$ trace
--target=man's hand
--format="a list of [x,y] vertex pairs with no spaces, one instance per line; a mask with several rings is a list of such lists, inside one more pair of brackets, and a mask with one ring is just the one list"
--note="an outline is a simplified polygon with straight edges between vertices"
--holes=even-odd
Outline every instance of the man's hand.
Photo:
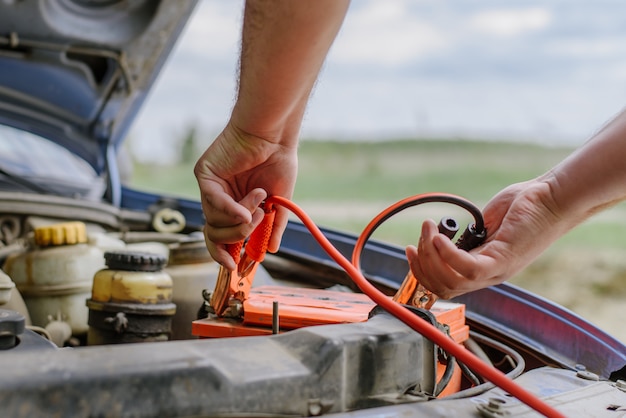
[[468,252],[458,249],[451,240],[438,232],[436,224],[431,220],[425,221],[422,227],[422,233],[417,247],[407,246],[406,253],[412,272],[425,287],[442,298],[446,299],[492,285],[502,283],[526,266],[563,233],[563,227],[556,212],[549,185],[544,181],[534,180],[527,182],[511,185],[500,192],[489,202],[484,211],[484,217],[488,235],[485,244]]
[[[236,267],[234,261],[225,249],[225,244],[234,243],[246,238],[262,220],[264,214],[259,205],[269,195],[276,195],[291,198],[297,174],[297,150],[265,139],[246,134],[229,123],[225,129],[199,159],[194,170],[200,188],[202,208],[206,221],[204,232],[207,247],[213,258],[219,263],[232,270]],[[278,206],[268,250],[275,253],[279,247],[282,234],[286,226],[288,213]]]

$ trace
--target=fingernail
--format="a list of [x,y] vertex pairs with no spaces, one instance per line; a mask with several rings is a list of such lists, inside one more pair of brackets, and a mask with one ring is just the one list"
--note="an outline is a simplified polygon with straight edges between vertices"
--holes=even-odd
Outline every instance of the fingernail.
[[267,193],[263,192],[265,193],[260,193],[256,195],[255,200],[254,199],[255,206],[259,206],[265,199],[267,195]]
[[265,214],[261,209],[256,209],[252,214],[251,224],[252,223],[254,223],[261,222]]

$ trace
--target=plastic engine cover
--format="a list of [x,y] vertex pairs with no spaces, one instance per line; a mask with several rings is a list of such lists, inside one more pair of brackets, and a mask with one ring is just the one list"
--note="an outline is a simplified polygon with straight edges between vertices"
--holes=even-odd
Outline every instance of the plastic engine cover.
[[119,412],[129,416],[175,416],[235,414],[314,415],[406,402],[405,391],[412,387],[432,392],[435,363],[435,351],[432,343],[384,312],[363,323],[330,325],[305,328],[274,336],[161,343],[132,344],[123,346],[90,347],[49,353],[46,357],[25,355],[21,359],[0,357],[0,364],[4,377],[0,383],[0,404],[5,415],[14,417],[59,416],[107,416]]

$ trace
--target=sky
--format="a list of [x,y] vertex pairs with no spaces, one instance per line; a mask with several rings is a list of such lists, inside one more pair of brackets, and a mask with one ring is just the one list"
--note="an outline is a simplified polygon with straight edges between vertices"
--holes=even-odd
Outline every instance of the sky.
[[[621,0],[582,1],[460,0],[353,0],[341,30],[329,53],[309,103],[301,131],[301,138],[353,140],[383,140],[399,138],[458,138],[538,142],[548,145],[580,145],[626,105],[626,4]],[[131,152],[139,161],[170,162],[176,158],[179,145],[176,141],[193,125],[206,146],[227,122],[234,100],[243,4],[242,0],[199,0],[199,4],[131,131]]]

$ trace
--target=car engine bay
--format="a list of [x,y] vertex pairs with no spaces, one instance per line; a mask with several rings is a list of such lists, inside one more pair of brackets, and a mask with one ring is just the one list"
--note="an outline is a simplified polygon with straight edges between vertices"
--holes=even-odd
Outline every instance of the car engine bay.
[[[145,212],[123,210],[104,204],[79,204],[75,199],[16,193],[3,193],[0,205],[3,248],[2,304],[4,337],[0,366],[5,372],[0,395],[2,409],[14,416],[47,416],[54,411],[59,416],[193,416],[272,415],[305,416],[388,413],[415,416],[467,416],[468,412],[497,417],[504,411],[519,416],[533,415],[528,407],[477,374],[427,338],[414,331],[360,294],[343,274],[323,266],[313,266],[271,254],[258,268],[250,295],[257,297],[282,295],[279,318],[282,326],[277,332],[271,325],[271,301],[265,301],[269,318],[251,325],[235,318],[214,319],[212,325],[229,322],[224,335],[194,336],[194,324],[212,319],[206,308],[210,293],[215,286],[219,267],[211,260],[199,229],[185,225],[185,217],[171,204],[161,202]],[[548,356],[466,319],[464,304],[437,300],[431,310],[415,309],[415,314],[434,325],[494,367],[543,397],[549,393],[552,404],[598,416],[610,406],[620,409],[625,389],[578,364],[574,367],[554,363]],[[351,312],[356,303],[361,308],[357,319],[340,318],[335,325],[289,324],[288,311],[310,305],[312,298],[324,299],[321,306],[300,316],[319,319],[320,312],[343,305]]]

